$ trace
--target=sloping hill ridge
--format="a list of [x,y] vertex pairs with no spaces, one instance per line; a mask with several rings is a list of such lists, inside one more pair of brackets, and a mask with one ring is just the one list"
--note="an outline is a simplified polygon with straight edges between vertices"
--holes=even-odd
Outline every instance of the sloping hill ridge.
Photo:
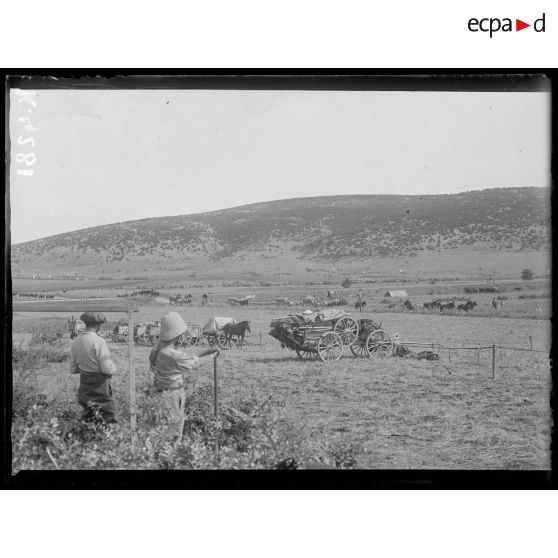
[[200,257],[213,262],[241,254],[264,254],[276,248],[293,251],[306,259],[331,260],[355,260],[373,257],[410,256],[429,250],[451,250],[462,247],[482,247],[489,250],[514,252],[547,249],[550,244],[550,192],[548,188],[525,187],[482,190],[450,195],[416,196],[388,195],[349,195],[291,199],[254,204],[201,214],[153,218],[96,227],[53,236],[12,246],[12,263],[14,267],[24,266],[41,261],[55,263],[61,268],[72,265],[98,265],[129,260],[148,262],[159,259]]

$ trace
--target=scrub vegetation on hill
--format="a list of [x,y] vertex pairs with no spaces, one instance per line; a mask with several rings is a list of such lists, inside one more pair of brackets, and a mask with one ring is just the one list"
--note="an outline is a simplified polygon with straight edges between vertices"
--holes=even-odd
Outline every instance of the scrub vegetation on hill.
[[12,266],[28,265],[38,258],[56,261],[61,268],[83,260],[101,265],[133,258],[148,261],[159,258],[204,257],[213,261],[243,253],[274,254],[289,249],[302,257],[335,260],[342,258],[362,259],[386,256],[415,256],[422,252],[451,250],[478,246],[485,250],[516,252],[546,249],[550,245],[549,208],[550,192],[544,188],[501,188],[447,195],[419,196],[385,195],[335,196],[293,199],[255,204],[202,214],[154,218],[96,227],[50,237],[12,246]]

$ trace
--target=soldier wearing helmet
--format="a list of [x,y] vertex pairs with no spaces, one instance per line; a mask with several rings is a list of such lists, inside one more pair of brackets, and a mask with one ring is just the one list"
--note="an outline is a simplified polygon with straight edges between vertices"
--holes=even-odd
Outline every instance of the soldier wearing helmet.
[[155,374],[154,382],[156,394],[161,398],[161,416],[167,423],[169,427],[169,432],[173,437],[175,442],[179,443],[182,439],[185,416],[185,397],[183,373],[197,369],[200,363],[200,357],[219,354],[219,350],[215,348],[200,351],[196,354],[188,354],[176,348],[180,337],[186,332],[187,326],[178,312],[168,312],[161,320],[161,328],[159,344],[151,351],[149,358],[151,367]]
[[74,341],[71,348],[71,359],[70,364],[71,374],[80,374],[80,382],[78,392],[78,402],[83,407],[82,415],[85,420],[91,420],[95,418],[95,409],[97,409],[104,422],[109,424],[117,422],[116,417],[116,406],[110,381],[112,376],[116,371],[116,367],[112,360],[105,340],[97,334],[106,319],[102,313],[85,312],[80,318],[85,323],[85,329]]

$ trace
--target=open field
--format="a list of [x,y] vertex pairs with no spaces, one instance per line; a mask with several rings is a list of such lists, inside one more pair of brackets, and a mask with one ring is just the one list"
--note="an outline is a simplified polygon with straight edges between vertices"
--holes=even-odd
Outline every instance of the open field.
[[[205,289],[197,288],[157,288],[163,296],[192,294],[194,302],[186,307],[173,306],[174,309],[188,309],[194,316],[209,317],[224,308],[225,315],[238,311],[238,308],[226,304],[228,297],[254,295],[249,307],[266,308],[268,315],[299,310],[303,306],[282,307],[274,302],[279,298],[286,297],[293,301],[307,295],[325,299],[328,290],[334,290],[349,303],[346,308],[351,311],[358,292],[363,292],[367,301],[366,312],[408,312],[396,299],[385,298],[384,294],[390,289],[405,289],[413,306],[413,313],[425,312],[421,305],[438,298],[454,299],[457,304],[468,299],[476,300],[477,306],[466,315],[470,317],[496,317],[549,319],[551,312],[550,283],[546,278],[532,281],[501,280],[495,284],[500,293],[470,294],[463,292],[467,286],[487,286],[486,282],[446,281],[433,284],[425,283],[403,283],[389,282],[359,283],[345,289],[335,284],[324,284],[276,285],[265,287],[217,286]],[[83,299],[85,307],[91,297],[97,305],[125,304],[131,299],[139,305],[155,305],[154,301],[148,297],[126,298],[122,294],[130,294],[142,287],[137,285],[121,288],[101,286],[98,282],[92,287],[57,292],[57,304],[72,304]],[[37,309],[47,301],[34,298],[18,297],[13,302],[29,304],[30,308]],[[505,297],[504,305],[495,309],[489,304],[496,294]],[[19,292],[47,292],[37,283],[34,287]],[[209,307],[201,307],[201,296],[205,293],[209,296]],[[457,315],[458,311],[454,309],[453,314]],[[154,284],[147,284],[150,289]]]
[[[286,445],[272,455],[302,459],[307,443],[322,447],[343,447],[350,456],[347,466],[369,468],[546,469],[550,467],[550,372],[547,353],[497,351],[496,380],[491,379],[491,351],[441,351],[439,361],[423,361],[394,357],[380,362],[353,358],[347,350],[337,363],[303,362],[268,335],[270,318],[288,314],[289,308],[237,307],[216,304],[210,308],[152,306],[142,306],[134,316],[135,321],[158,320],[168,307],[181,313],[187,322],[204,322],[212,315],[252,320],[252,334],[248,336],[245,348],[223,351],[219,359],[221,405],[234,407],[248,398],[260,401],[272,400],[281,414],[303,431],[304,443]],[[383,328],[405,341],[433,342],[452,347],[498,345],[538,349],[548,351],[550,344],[550,324],[547,320],[424,314],[364,312],[355,317],[370,316],[383,323]],[[79,422],[79,409],[75,398],[77,379],[69,377],[67,362],[38,364],[23,380],[17,375],[14,391],[26,390],[26,398],[15,398],[21,414],[37,394],[45,395],[47,404],[42,410],[45,419],[55,417],[67,429]],[[127,345],[110,342],[109,346],[120,369],[113,382],[124,424],[128,419]],[[48,318],[40,314],[16,313],[13,324],[15,345],[33,329],[47,323],[65,329],[67,316]],[[147,362],[149,347],[136,346],[138,393],[142,393],[151,383]],[[190,376],[190,389],[210,389],[212,369],[209,363]],[[42,451],[41,456],[26,466],[53,468],[47,455]],[[170,456],[170,467],[181,467],[180,462]],[[62,343],[68,350],[70,342],[67,335]],[[116,321],[119,316],[113,313],[108,320]],[[145,466],[160,467],[160,463]]]

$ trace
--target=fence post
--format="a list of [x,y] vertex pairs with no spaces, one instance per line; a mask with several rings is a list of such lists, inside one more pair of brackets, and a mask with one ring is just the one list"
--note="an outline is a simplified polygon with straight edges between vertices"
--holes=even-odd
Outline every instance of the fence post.
[[492,378],[494,381],[495,377],[495,373],[496,355],[496,347],[494,344],[492,347]]
[[532,340],[532,336],[529,336],[530,346],[531,351],[533,347]]
[[218,411],[218,383],[217,362],[217,356],[215,356],[214,359],[214,416],[217,417]]
[[129,375],[130,397],[130,420],[132,435],[132,453],[135,453],[137,435],[136,430],[137,423],[136,408],[136,389],[135,366],[134,341],[133,316],[133,309],[130,305],[128,315],[128,326],[129,348]]

